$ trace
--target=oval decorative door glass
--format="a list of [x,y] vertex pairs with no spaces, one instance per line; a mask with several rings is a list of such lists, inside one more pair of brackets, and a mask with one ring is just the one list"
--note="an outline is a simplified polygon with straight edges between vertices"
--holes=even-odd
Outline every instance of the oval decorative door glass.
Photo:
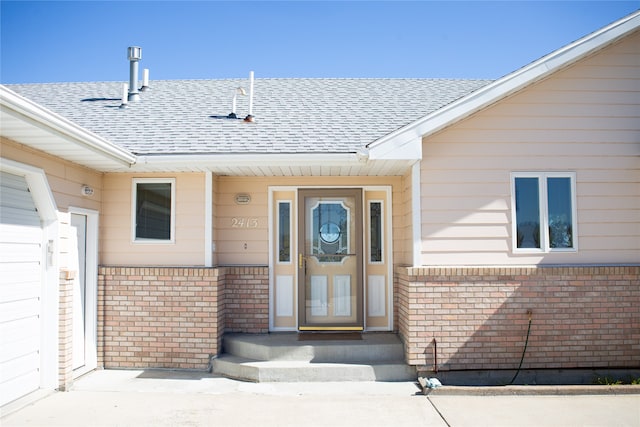
[[311,253],[320,263],[335,262],[343,262],[349,255],[350,225],[350,211],[352,210],[341,201],[324,201],[318,200],[316,205],[311,207],[312,223],[311,237],[312,243],[312,248]]

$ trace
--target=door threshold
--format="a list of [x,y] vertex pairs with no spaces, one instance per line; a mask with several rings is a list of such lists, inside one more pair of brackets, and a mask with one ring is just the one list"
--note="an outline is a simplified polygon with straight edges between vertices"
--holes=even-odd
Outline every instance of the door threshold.
[[331,331],[359,331],[361,332],[365,329],[361,326],[299,326],[299,331],[311,332],[312,331],[320,332]]

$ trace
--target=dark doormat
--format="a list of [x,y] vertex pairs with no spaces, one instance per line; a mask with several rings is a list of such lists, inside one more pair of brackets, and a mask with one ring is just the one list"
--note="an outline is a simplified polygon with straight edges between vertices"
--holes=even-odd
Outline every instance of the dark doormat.
[[362,334],[359,332],[303,332],[298,334],[298,341],[317,341],[340,340],[362,340]]

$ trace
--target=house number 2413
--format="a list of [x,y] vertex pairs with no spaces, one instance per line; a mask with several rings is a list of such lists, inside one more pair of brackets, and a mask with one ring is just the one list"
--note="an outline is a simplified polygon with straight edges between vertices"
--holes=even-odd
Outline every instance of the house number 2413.
[[258,218],[250,217],[233,217],[231,220],[231,227],[234,228],[257,228],[258,226]]

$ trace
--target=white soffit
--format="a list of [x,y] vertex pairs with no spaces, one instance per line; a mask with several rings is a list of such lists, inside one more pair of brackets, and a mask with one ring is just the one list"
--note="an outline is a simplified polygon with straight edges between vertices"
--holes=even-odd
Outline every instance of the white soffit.
[[136,158],[133,154],[117,146],[58,115],[0,85],[0,131],[2,136],[30,147],[69,161],[100,171],[120,171],[127,170],[135,162]]
[[397,159],[373,160],[362,154],[314,154],[303,153],[299,154],[233,154],[167,155],[139,156],[136,164],[131,167],[129,171],[138,172],[212,172],[217,175],[238,176],[399,176],[405,174],[415,160]]
[[372,151],[388,152],[384,145],[399,146],[410,146],[412,141],[432,134],[462,119],[559,70],[564,68],[622,38],[640,27],[640,10],[553,52],[514,72],[479,89],[440,109],[369,144],[368,148]]

